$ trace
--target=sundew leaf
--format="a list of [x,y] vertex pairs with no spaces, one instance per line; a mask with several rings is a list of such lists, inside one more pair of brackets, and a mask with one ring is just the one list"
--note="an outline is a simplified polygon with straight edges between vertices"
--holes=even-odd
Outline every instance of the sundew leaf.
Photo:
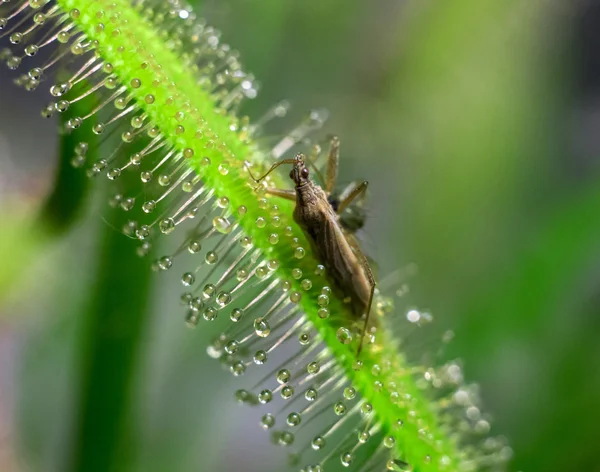
[[[240,388],[234,396],[240,403],[275,409],[261,417],[262,428],[272,431],[273,442],[293,449],[293,464],[308,472],[319,472],[333,461],[355,470],[472,470],[489,467],[502,469],[511,452],[502,438],[486,441],[486,448],[472,446],[474,438],[485,437],[490,425],[485,419],[465,417],[466,408],[476,408],[476,396],[463,383],[459,364],[411,364],[400,349],[403,316],[394,316],[394,301],[378,294],[364,351],[358,356],[363,324],[351,311],[311,248],[306,236],[292,217],[294,202],[268,197],[266,186],[285,185],[280,174],[257,186],[247,169],[262,170],[273,160],[301,147],[305,138],[322,124],[324,113],[315,111],[271,149],[261,149],[256,140],[262,128],[236,113],[242,100],[256,96],[256,80],[242,70],[236,53],[220,42],[219,33],[198,19],[188,7],[177,0],[166,2],[111,0],[38,0],[16,4],[6,18],[32,17],[30,28],[10,33],[16,52],[4,52],[3,60],[14,70],[40,49],[56,42],[57,57],[73,64],[71,78],[53,85],[49,91],[57,99],[44,113],[64,112],[88,94],[97,94],[99,106],[67,121],[68,129],[91,128],[94,134],[121,136],[118,144],[91,163],[85,154],[75,164],[85,166],[90,177],[106,174],[118,187],[109,204],[125,212],[123,232],[141,243],[137,254],[148,257],[156,234],[172,235],[178,227],[186,227],[183,241],[172,253],[159,257],[151,266],[158,271],[170,271],[178,262],[192,267],[181,279],[186,291],[181,298],[187,308],[186,321],[190,328],[209,321],[223,330],[207,350],[239,378],[254,368],[266,377],[253,388]],[[91,327],[90,344],[84,360],[85,372],[106,372],[114,350],[124,362],[111,378],[88,374],[85,378],[80,430],[82,437],[101,433],[115,436],[98,450],[87,442],[76,448],[72,469],[110,466],[123,451],[116,422],[127,401],[110,403],[117,390],[128,398],[128,378],[132,371],[148,280],[142,264],[120,256],[123,241],[107,236],[92,322],[124,327],[116,334]],[[19,82],[28,89],[37,88],[53,62],[32,68]],[[405,324],[427,324],[430,315],[412,309]],[[127,284],[139,277],[141,300],[127,299]],[[106,419],[92,409],[105,399],[115,417]],[[93,77],[88,91],[78,93],[73,86]],[[285,106],[279,104],[267,114],[270,118],[285,114]],[[112,384],[111,394],[101,399],[101,386]],[[304,427],[314,419],[319,431]],[[291,357],[282,346],[296,348]],[[317,159],[323,154],[314,148],[310,150]]]

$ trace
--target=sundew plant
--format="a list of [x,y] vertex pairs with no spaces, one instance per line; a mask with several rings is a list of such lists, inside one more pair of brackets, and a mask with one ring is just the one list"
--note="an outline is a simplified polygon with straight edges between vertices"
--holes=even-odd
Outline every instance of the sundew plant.
[[[113,233],[104,250],[124,245],[139,262],[124,260],[121,266],[102,266],[117,279],[132,277],[144,286],[153,270],[171,278],[176,270],[184,288],[179,309],[174,299],[173,312],[182,313],[186,326],[214,333],[207,352],[239,381],[231,400],[255,411],[257,435],[262,428],[275,445],[289,453],[289,470],[312,472],[342,468],[357,471],[453,471],[504,470],[512,451],[503,437],[489,437],[490,423],[479,407],[477,389],[465,383],[459,362],[440,363],[434,355],[409,356],[405,350],[406,339],[432,319],[430,313],[407,307],[405,283],[381,273],[362,353],[358,354],[363,322],[355,318],[328,275],[328,268],[312,252],[307,237],[291,217],[295,203],[269,195],[268,187],[291,188],[285,165],[258,185],[248,173],[261,174],[278,160],[302,151],[317,169],[323,169],[331,141],[318,133],[327,117],[325,110],[307,110],[306,119],[290,127],[272,146],[264,143],[269,124],[287,114],[288,102],[276,103],[259,118],[239,115],[242,102],[257,96],[258,82],[242,65],[244,59],[220,39],[220,33],[200,18],[188,4],[174,0],[5,0],[0,8],[1,61],[18,73],[15,83],[28,90],[48,89],[51,102],[42,108],[42,117],[59,119],[66,175],[109,179],[109,203],[117,216],[109,222]],[[121,299],[112,302],[100,300],[99,316],[127,318],[134,323],[144,317],[145,300]],[[101,464],[114,464],[116,460],[108,456],[86,469],[86,451],[93,455],[94,445],[83,445],[73,461],[72,470],[105,470]],[[89,363],[111,361],[98,340],[96,358],[90,354]],[[110,381],[129,375],[132,364],[123,363]],[[95,435],[84,419],[78,429],[85,439]],[[261,380],[253,384],[244,380],[254,371]],[[156,245],[164,238],[169,239],[168,253]],[[437,351],[451,337],[448,333],[431,351]],[[128,353],[127,337],[119,348]],[[88,408],[93,409],[94,396],[90,395]],[[70,202],[82,197],[71,193]]]

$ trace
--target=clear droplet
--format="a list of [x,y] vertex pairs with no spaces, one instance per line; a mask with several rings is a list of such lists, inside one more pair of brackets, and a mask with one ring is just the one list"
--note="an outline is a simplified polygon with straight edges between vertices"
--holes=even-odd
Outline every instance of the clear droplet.
[[234,308],[231,313],[230,316],[231,321],[234,322],[239,322],[241,319],[243,315],[243,310],[238,308]]
[[200,251],[202,247],[200,242],[196,240],[193,240],[189,242],[188,247],[188,252],[192,253],[190,254],[195,254],[199,252]]
[[269,323],[261,317],[260,317],[254,320],[254,329],[256,333],[259,337],[265,338],[266,337],[270,334],[271,330]]
[[289,370],[285,369],[281,369],[278,373],[276,379],[277,377],[277,380],[280,384],[284,384],[288,382],[291,378],[291,374]]
[[187,272],[188,273],[184,273],[182,277],[182,284],[185,286],[190,286],[194,283],[195,279],[195,278],[194,274]]
[[321,436],[317,436],[312,440],[311,445],[312,449],[316,451],[321,449],[325,446],[326,442],[324,438]]
[[336,336],[339,342],[343,344],[350,344],[353,338],[351,333],[350,330],[344,327],[340,327],[336,332]]
[[312,402],[316,400],[317,399],[318,393],[316,389],[311,387],[312,388],[307,389],[305,393],[305,399],[310,402]]
[[267,389],[263,389],[258,395],[258,399],[261,404],[266,404],[272,401],[272,394],[271,390]]
[[275,417],[271,414],[267,414],[262,417],[261,422],[261,427],[264,429],[268,429],[272,428],[275,424]]

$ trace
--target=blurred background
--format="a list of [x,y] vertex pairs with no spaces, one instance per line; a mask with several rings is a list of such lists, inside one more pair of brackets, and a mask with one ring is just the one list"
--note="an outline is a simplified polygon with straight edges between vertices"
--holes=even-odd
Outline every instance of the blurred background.
[[[346,1],[208,0],[198,3],[199,12],[223,32],[222,38],[240,51],[244,64],[262,83],[261,93],[243,110],[256,119],[278,100],[289,99],[293,105],[287,124],[300,120],[312,108],[326,107],[332,114],[325,131],[339,134],[342,144],[341,182],[364,178],[371,182],[365,246],[383,275],[414,261],[420,273],[411,283],[411,301],[435,315],[434,331],[454,330],[456,337],[447,355],[463,359],[467,380],[479,382],[484,405],[494,418],[492,433],[507,435],[514,450],[511,471],[600,471],[597,455],[600,433],[600,9],[599,2],[548,0],[457,1],[375,0]],[[89,193],[77,174],[62,173],[58,188],[54,177],[62,164],[56,122],[41,120],[38,110],[50,100],[45,91],[26,93],[11,84],[14,75],[0,69],[0,471],[174,471],[287,471],[282,451],[269,445],[250,410],[233,405],[233,391],[241,386],[204,353],[212,332],[185,329],[178,301],[181,288],[177,273],[153,275],[130,241],[103,220],[116,224],[101,184]],[[274,124],[273,139],[289,126]]]

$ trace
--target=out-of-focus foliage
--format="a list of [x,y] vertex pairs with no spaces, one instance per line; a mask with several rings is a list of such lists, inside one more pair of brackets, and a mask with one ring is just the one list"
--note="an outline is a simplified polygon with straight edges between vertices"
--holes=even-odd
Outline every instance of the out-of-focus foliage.
[[[414,260],[421,270],[410,286],[415,303],[434,312],[436,330],[454,329],[457,338],[449,354],[463,358],[468,378],[479,382],[484,403],[495,418],[493,431],[507,435],[516,454],[511,469],[536,471],[595,470],[600,411],[594,404],[599,395],[600,319],[596,313],[600,282],[600,153],[592,138],[600,124],[584,120],[599,106],[594,91],[594,56],[580,53],[595,40],[577,31],[597,31],[600,16],[590,3],[550,1],[359,1],[282,2],[278,0],[206,1],[201,12],[220,29],[262,83],[261,95],[245,111],[255,118],[282,97],[295,104],[288,125],[314,107],[327,107],[333,116],[327,127],[342,139],[342,182],[364,177],[372,183],[366,246],[384,274]],[[13,392],[13,454],[36,470],[61,470],[71,457],[80,403],[94,398],[100,417],[112,400],[115,416],[105,430],[124,427],[112,446],[131,450],[111,451],[125,470],[282,470],[282,453],[261,436],[247,411],[230,406],[236,383],[204,354],[207,332],[185,330],[177,304],[179,288],[173,274],[161,275],[150,291],[146,274],[115,269],[129,241],[99,219],[110,214],[104,201],[48,258],[44,251],[35,254],[37,274],[22,291],[22,301],[1,308],[12,316],[3,326],[18,346],[15,356],[0,365],[14,374],[0,386],[0,390]],[[129,311],[148,307],[132,318],[131,346],[121,352],[102,342],[101,322],[110,320],[120,299]],[[91,371],[82,368],[81,356],[91,355],[94,339],[109,357],[95,366],[96,376],[87,385],[123,374],[120,390],[96,396],[80,384]],[[8,267],[32,246],[14,238],[2,264]],[[115,292],[104,273],[112,267],[124,277]],[[1,109],[15,98],[5,96],[8,78],[2,77]],[[265,142],[275,140],[284,124],[275,124]],[[2,224],[4,237],[16,227],[8,218]],[[29,105],[34,121],[42,102]],[[0,133],[9,128],[8,119],[0,116]],[[18,159],[18,138],[14,138],[14,159]],[[119,247],[115,253],[105,251],[109,243]]]

